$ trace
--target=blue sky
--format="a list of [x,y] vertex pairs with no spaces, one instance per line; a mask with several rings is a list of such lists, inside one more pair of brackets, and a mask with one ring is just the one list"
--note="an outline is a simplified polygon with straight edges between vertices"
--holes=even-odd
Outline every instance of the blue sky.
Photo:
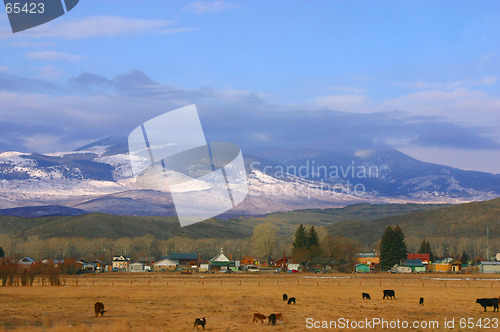
[[69,13],[50,23],[12,35],[5,12],[0,12],[0,130],[0,148],[45,152],[71,149],[109,135],[125,136],[141,122],[176,107],[196,103],[209,137],[230,140],[250,146],[286,143],[293,147],[315,148],[324,145],[350,145],[354,149],[393,146],[419,159],[464,168],[500,173],[500,3],[496,1],[328,1],[190,1],[84,0]]

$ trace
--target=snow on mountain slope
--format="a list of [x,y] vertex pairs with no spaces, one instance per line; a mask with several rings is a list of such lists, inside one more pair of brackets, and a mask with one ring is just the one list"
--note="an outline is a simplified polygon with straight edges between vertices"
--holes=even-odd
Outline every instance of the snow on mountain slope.
[[[314,151],[287,153],[285,157],[271,151],[265,151],[266,157],[274,157],[275,163],[271,164],[266,160],[251,156],[247,160],[260,161],[260,166],[271,165],[275,171],[282,165],[292,166],[296,169],[311,161],[317,165],[333,165],[341,176],[320,179],[313,171],[312,177],[286,173],[279,176],[262,168],[247,167],[247,173],[249,190],[247,199],[234,209],[224,214],[228,216],[247,215],[259,215],[271,212],[309,208],[339,207],[362,202],[385,203],[456,203],[500,197],[500,176],[491,174],[465,171],[421,162],[394,150],[371,150],[337,154]],[[45,154],[29,154],[17,152],[0,152],[0,208],[48,205],[58,205],[78,208],[91,212],[103,212],[117,214],[156,215],[176,215],[167,187],[158,186],[153,190],[145,190],[139,187],[133,177],[128,154],[123,152],[123,145],[100,145],[96,142],[76,151]],[[343,167],[349,170],[352,165],[377,168],[377,177],[357,178],[354,173],[344,172]],[[111,142],[103,140],[106,144]]]

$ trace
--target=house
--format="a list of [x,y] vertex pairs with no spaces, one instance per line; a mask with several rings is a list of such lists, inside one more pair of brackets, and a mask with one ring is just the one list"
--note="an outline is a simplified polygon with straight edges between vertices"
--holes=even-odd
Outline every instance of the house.
[[374,253],[359,253],[357,254],[356,255],[356,260],[358,264],[365,264],[369,265],[371,269],[374,269],[375,265],[380,264],[380,257],[378,256]]
[[460,261],[454,260],[450,263],[451,265],[451,272],[460,272],[462,268],[462,263]]
[[144,272],[144,264],[140,262],[135,262],[130,264],[130,272]]
[[130,266],[130,261],[131,261],[129,257],[126,257],[122,255],[118,256],[113,256],[112,265],[113,270],[123,270],[128,271]]
[[426,272],[426,267],[420,259],[406,259],[408,260],[404,260],[402,266],[411,268],[411,271],[414,273],[419,273]]
[[279,259],[275,260],[274,259],[271,263],[271,266],[278,268],[285,268],[287,267],[287,263],[290,261],[290,257],[286,257],[285,253],[283,253],[283,257]]
[[370,271],[370,265],[368,264],[363,263],[359,263],[354,265],[354,272],[357,273],[369,273]]
[[177,262],[172,261],[168,259],[163,259],[153,264],[153,270],[157,272],[160,271],[168,271],[175,270],[177,267]]
[[103,270],[104,264],[99,260],[94,260],[96,261],[91,262],[96,265],[96,270],[99,271]]
[[500,273],[500,262],[498,261],[481,261],[480,264],[479,271],[482,273]]
[[29,257],[24,257],[18,261],[19,264],[24,265],[30,265],[35,263],[35,261]]
[[177,262],[179,266],[181,266],[189,268],[194,265],[198,266],[199,254],[197,253],[171,253],[166,256],[167,257],[162,257],[162,259],[168,259],[172,261]]

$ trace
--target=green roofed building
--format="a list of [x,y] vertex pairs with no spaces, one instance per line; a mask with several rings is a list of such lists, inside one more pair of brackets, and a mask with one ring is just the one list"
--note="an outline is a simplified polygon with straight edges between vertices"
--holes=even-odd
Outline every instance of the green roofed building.
[[426,272],[426,267],[420,259],[408,259],[403,262],[402,266],[411,268],[412,272],[415,273],[421,273]]
[[369,273],[370,271],[370,265],[362,263],[361,263],[354,265],[354,272],[359,273]]

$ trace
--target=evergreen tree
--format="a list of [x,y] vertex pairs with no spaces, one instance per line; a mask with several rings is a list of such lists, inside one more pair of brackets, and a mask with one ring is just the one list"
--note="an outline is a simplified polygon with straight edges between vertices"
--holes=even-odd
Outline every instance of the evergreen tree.
[[408,254],[407,245],[405,240],[405,236],[402,230],[398,224],[394,229],[395,238],[394,242],[394,249],[395,255],[398,259],[399,260],[403,260],[407,258],[407,252]]
[[4,258],[5,256],[5,255],[4,251],[2,247],[0,247],[0,258]]
[[303,263],[303,262],[307,261],[307,253],[308,239],[308,235],[304,226],[301,223],[297,228],[297,229],[294,235],[294,241],[292,245],[292,253],[293,259],[297,262]]
[[308,245],[307,243],[307,248],[309,251],[309,258],[312,258],[317,257],[321,255],[321,250],[319,242],[319,238],[314,226],[311,226],[308,233],[307,239]]
[[393,228],[391,226],[387,226],[383,235],[381,239],[380,248],[380,262],[382,266],[385,270],[392,268],[395,264],[399,263],[399,262],[394,255],[393,249],[395,236]]
[[315,246],[319,246],[319,238],[314,226],[311,226],[311,227],[309,230],[307,238],[307,248],[310,249]]
[[426,246],[427,253],[429,253],[430,261],[433,262],[434,260],[433,252],[430,245],[429,241],[427,241]]
[[420,248],[418,252],[420,254],[424,254],[429,253],[428,250],[428,243],[425,239],[425,238],[421,241]]
[[399,264],[401,260],[406,259],[407,255],[407,247],[404,234],[399,226],[393,228],[388,225],[382,237],[380,247],[380,256],[381,264],[384,269],[388,269],[392,268],[395,264]]
[[462,264],[468,264],[469,260],[467,253],[464,250],[461,256],[460,260]]

